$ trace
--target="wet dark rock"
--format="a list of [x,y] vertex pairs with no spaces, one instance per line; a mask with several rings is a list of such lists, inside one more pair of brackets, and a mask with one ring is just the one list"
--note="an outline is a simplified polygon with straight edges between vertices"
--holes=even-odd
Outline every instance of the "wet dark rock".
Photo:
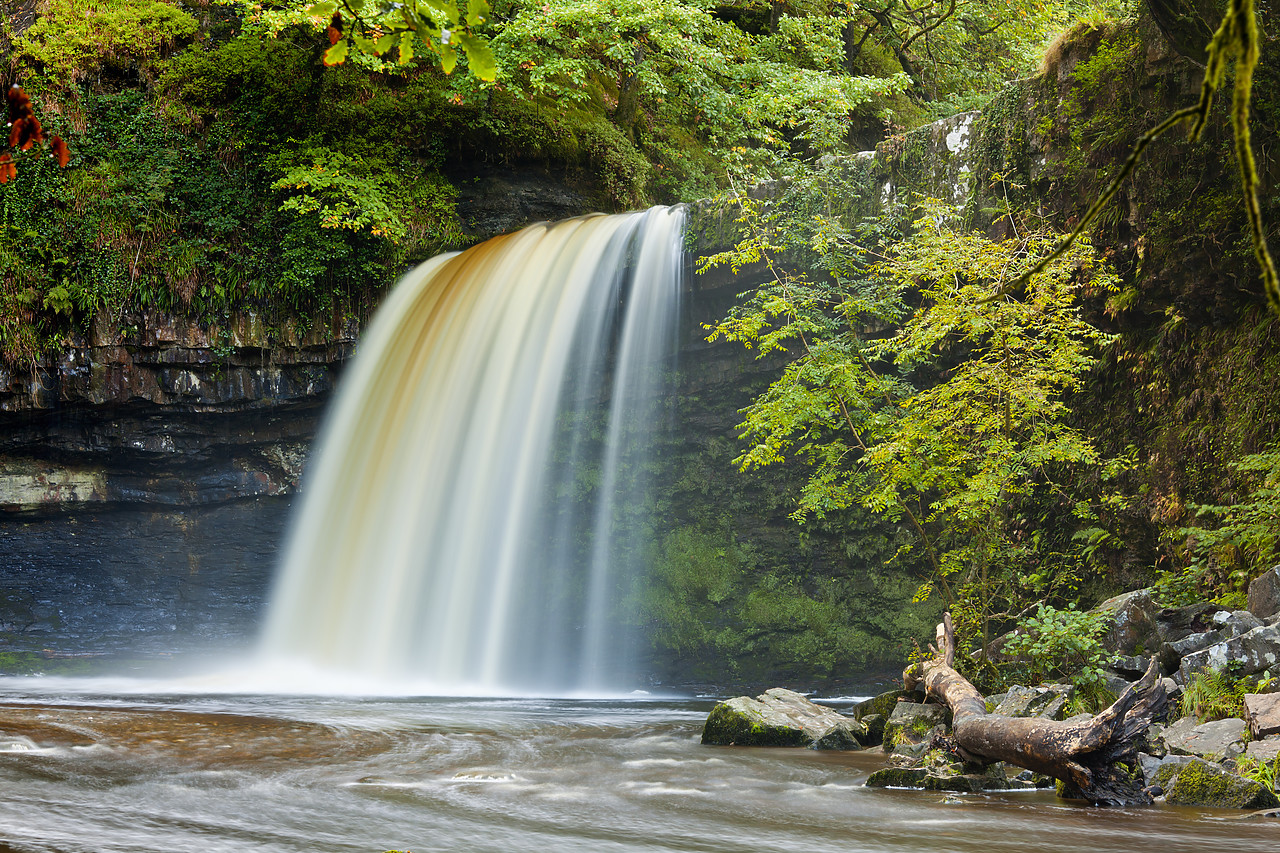
[[1165,787],[1168,804],[1223,808],[1254,809],[1274,808],[1280,805],[1275,794],[1262,784],[1236,775],[1216,765],[1200,759],[1193,759],[1177,771]]
[[600,209],[594,188],[559,170],[554,172],[541,165],[486,168],[475,174],[452,176],[459,189],[458,211],[472,239],[479,240],[514,231],[539,221],[554,221],[582,215]]
[[1252,581],[1249,586],[1247,595],[1248,609],[1254,616],[1264,619],[1280,613],[1280,566],[1276,566]]
[[261,621],[263,602],[284,536],[291,500],[286,497],[265,497],[220,504],[180,507],[88,508],[32,517],[0,518],[0,619],[7,649],[74,654],[93,652],[107,656],[166,657],[189,650],[229,649],[240,646],[254,636]]
[[701,742],[708,745],[769,746],[808,747],[818,749],[859,749],[858,735],[865,729],[858,721],[811,702],[801,694],[781,688],[773,688],[755,698],[739,697],[718,703],[712,710],[704,727]]

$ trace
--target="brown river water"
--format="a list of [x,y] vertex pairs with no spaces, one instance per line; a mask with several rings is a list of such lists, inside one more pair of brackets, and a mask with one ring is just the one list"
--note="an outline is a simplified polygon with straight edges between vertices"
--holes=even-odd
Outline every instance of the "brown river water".
[[863,788],[863,781],[884,762],[878,750],[858,753],[704,747],[697,740],[712,699],[580,700],[305,697],[167,692],[164,684],[0,679],[0,851],[384,851],[751,851],[1163,851],[1280,851],[1280,820],[1242,819],[1234,812],[1184,809],[1106,810],[1069,805],[1044,792],[965,796]]

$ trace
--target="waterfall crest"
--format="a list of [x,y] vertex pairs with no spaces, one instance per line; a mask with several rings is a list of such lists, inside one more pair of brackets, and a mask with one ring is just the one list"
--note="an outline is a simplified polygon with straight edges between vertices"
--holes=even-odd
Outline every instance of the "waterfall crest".
[[402,278],[364,334],[317,442],[269,606],[262,644],[267,659],[388,682],[405,681],[442,693],[604,693],[633,687],[636,638],[620,614],[649,556],[645,462],[667,395],[681,288],[683,209],[657,207],[639,213],[591,216],[535,226],[423,264]]

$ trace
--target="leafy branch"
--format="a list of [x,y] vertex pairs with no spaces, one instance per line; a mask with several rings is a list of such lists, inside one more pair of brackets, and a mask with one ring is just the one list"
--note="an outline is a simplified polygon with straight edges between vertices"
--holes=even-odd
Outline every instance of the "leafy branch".
[[411,0],[407,2],[389,2],[385,0],[323,0],[307,9],[309,15],[329,22],[326,32],[331,45],[324,55],[324,63],[329,66],[343,64],[352,50],[373,57],[383,57],[396,50],[398,64],[410,64],[421,47],[438,58],[445,73],[450,74],[457,65],[460,50],[466,56],[468,71],[478,79],[489,82],[496,80],[497,66],[488,42],[478,31],[490,18],[491,11],[488,0],[468,0],[465,11],[454,0]]

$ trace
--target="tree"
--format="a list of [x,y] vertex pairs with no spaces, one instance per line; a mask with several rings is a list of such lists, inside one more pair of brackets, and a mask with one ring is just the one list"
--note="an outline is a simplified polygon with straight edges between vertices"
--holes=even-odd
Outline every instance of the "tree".
[[[938,590],[955,610],[965,634],[990,640],[992,630],[1041,598],[1069,595],[1080,581],[1080,562],[1060,552],[1031,519],[1049,511],[1091,519],[1098,509],[1076,486],[1083,470],[1101,477],[1109,467],[1080,432],[1068,425],[1065,395],[1078,388],[1104,336],[1077,316],[1074,297],[1082,288],[1114,288],[1114,277],[1086,245],[1078,245],[1037,274],[1015,295],[1006,288],[1054,246],[1057,236],[1045,229],[1021,230],[1016,238],[995,244],[982,235],[957,231],[942,203],[928,202],[910,237],[888,245],[879,263],[865,264],[868,252],[830,222],[817,218],[810,242],[832,277],[816,280],[784,270],[776,259],[784,249],[757,203],[742,202],[753,234],[733,251],[706,260],[705,266],[766,260],[776,276],[711,331],[711,340],[723,336],[768,354],[793,348],[794,356],[774,383],[747,408],[741,428],[747,447],[736,463],[745,470],[797,457],[812,469],[793,516],[800,521],[859,503],[915,530],[928,567],[919,598]],[[917,289],[921,301],[913,308],[905,297]]]

